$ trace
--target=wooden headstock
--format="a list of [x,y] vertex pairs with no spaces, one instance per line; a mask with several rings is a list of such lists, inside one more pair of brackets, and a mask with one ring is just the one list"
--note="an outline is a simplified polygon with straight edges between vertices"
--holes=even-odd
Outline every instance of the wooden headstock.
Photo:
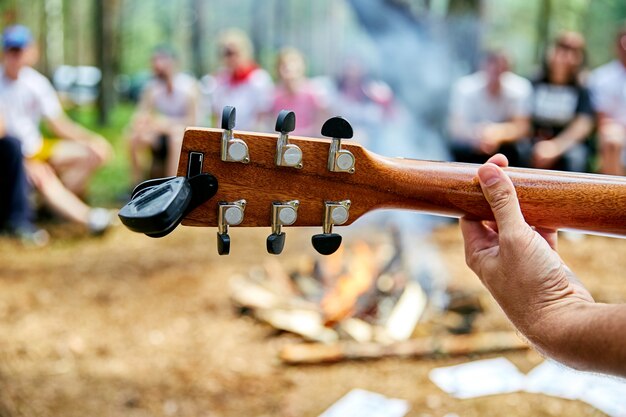
[[324,221],[324,201],[351,200],[349,217],[345,224],[350,224],[367,212],[377,207],[386,199],[373,185],[377,180],[377,157],[356,143],[342,143],[342,148],[349,150],[354,155],[356,162],[354,173],[330,172],[327,166],[331,140],[289,136],[290,142],[297,145],[302,151],[302,169],[275,165],[278,135],[235,131],[234,136],[245,141],[249,149],[250,163],[225,162],[221,160],[222,129],[188,128],[184,135],[178,171],[179,176],[187,175],[190,152],[199,152],[203,154],[202,172],[214,174],[218,181],[218,192],[212,199],[189,213],[182,223],[182,225],[218,227],[218,215],[217,202],[229,202],[243,199],[247,201],[244,220],[239,227],[270,227],[272,218],[272,202],[296,200],[300,202],[297,219],[293,226],[322,226]]

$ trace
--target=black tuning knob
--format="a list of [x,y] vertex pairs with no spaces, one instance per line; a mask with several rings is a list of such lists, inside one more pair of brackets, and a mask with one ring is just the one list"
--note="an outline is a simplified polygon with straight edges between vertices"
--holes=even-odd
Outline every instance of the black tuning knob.
[[337,116],[327,120],[322,127],[321,132],[323,136],[333,138],[329,148],[328,165],[328,170],[332,172],[339,172],[353,174],[355,173],[355,157],[348,149],[342,149],[341,143],[343,139],[348,139],[353,137],[353,130],[350,124],[346,119]]
[[266,244],[267,250],[269,254],[279,255],[283,251],[285,243],[286,234],[284,232],[278,234],[274,233],[270,234],[267,239]]
[[350,199],[341,201],[328,201],[324,203],[324,214],[323,233],[314,235],[312,237],[312,244],[316,251],[323,255],[329,255],[335,252],[340,246],[342,242],[342,237],[338,234],[332,232],[333,225],[344,225],[348,220],[351,203]]
[[352,127],[348,121],[342,117],[337,116],[329,119],[324,123],[321,130],[321,134],[326,137],[345,139],[353,138],[353,131]]
[[321,234],[317,234],[312,236],[312,244],[315,250],[319,253],[323,255],[329,255],[334,253],[341,246],[342,240],[341,235],[334,233],[323,233]]
[[295,130],[295,126],[296,120],[294,111],[281,110],[277,118],[275,127],[275,131],[285,134],[289,133]]
[[230,252],[230,236],[226,233],[222,233],[222,234],[218,232],[217,235],[217,244],[218,254],[221,255],[228,255]]
[[235,107],[231,106],[225,106],[223,109],[221,123],[221,128],[225,130],[233,130],[235,126],[236,122],[236,111]]

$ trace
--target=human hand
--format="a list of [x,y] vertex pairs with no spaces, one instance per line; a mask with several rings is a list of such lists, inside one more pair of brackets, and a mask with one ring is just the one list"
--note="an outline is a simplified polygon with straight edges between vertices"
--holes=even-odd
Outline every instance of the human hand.
[[113,153],[113,148],[109,142],[100,135],[93,135],[86,144],[86,145],[90,152],[95,164],[100,165],[108,160],[112,157]]
[[532,151],[532,166],[541,169],[548,169],[553,167],[556,162],[562,155],[563,151],[557,142],[557,138],[553,140],[546,140],[540,141],[533,146]]
[[486,124],[481,127],[478,136],[479,139],[478,144],[478,148],[481,152],[485,154],[490,155],[494,154],[499,148],[501,144],[502,132],[503,134],[501,127],[496,124]]
[[481,188],[493,212],[495,221],[480,221],[461,219],[461,227],[465,245],[466,262],[494,297],[510,320],[527,338],[541,347],[550,344],[545,340],[555,337],[562,326],[566,310],[573,309],[583,303],[593,303],[593,298],[557,254],[557,231],[530,227],[524,220],[512,181],[501,168],[509,165],[505,156],[499,154],[494,156],[477,171]]
[[602,142],[622,146],[626,143],[626,129],[619,124],[613,121],[609,121],[600,124],[599,129],[599,134]]

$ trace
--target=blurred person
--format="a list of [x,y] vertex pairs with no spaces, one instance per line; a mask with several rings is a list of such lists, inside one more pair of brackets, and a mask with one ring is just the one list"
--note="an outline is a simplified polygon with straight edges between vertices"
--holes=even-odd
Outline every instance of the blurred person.
[[402,122],[398,120],[398,116],[402,117],[404,110],[397,101],[391,87],[383,81],[374,77],[360,58],[348,58],[341,68],[341,72],[337,78],[335,95],[330,100],[332,113],[343,115],[352,124],[355,131],[354,135],[363,145],[376,152],[390,146],[386,139],[387,134],[397,134],[397,128]]
[[236,128],[240,130],[255,130],[259,128],[262,122],[262,117],[271,109],[273,93],[273,85],[270,75],[255,62],[253,56],[254,52],[252,43],[247,35],[239,29],[229,29],[221,34],[219,41],[219,52],[224,66],[215,76],[215,86],[212,99],[212,110],[217,119],[218,126],[224,106],[234,106],[236,110]]
[[16,237],[27,243],[32,243],[36,245],[44,245],[48,240],[48,235],[45,231],[37,229],[32,222],[33,214],[29,202],[29,186],[21,150],[21,144],[19,140],[7,135],[2,114],[2,110],[0,106],[0,197],[0,234]]
[[558,36],[546,54],[542,74],[533,83],[532,118],[532,148],[529,165],[535,168],[582,172],[587,170],[590,151],[586,142],[594,128],[594,112],[588,90],[580,83],[580,76],[585,60],[585,39],[577,32],[564,32]]
[[495,221],[460,220],[465,246],[466,262],[493,296],[509,319],[539,352],[575,369],[599,372],[626,377],[626,347],[622,330],[626,327],[626,305],[598,303],[563,261],[557,251],[557,231],[531,227],[525,222],[512,181],[501,168],[509,164],[504,155],[496,155],[478,169],[478,179],[483,193],[492,210]]
[[325,107],[320,96],[306,77],[306,64],[305,59],[301,52],[292,48],[285,48],[279,52],[277,63],[277,72],[279,81],[274,92],[273,102],[269,118],[270,116],[272,124],[279,112],[284,109],[294,111],[296,115],[296,129],[292,134],[310,136],[318,136],[322,125],[325,112]]
[[530,99],[532,92],[532,87],[529,81],[509,71],[509,62],[506,55],[499,51],[492,51],[487,53],[483,59],[481,71],[462,77],[453,86],[451,99],[449,121],[449,133],[451,137],[451,150],[456,161],[475,163],[483,163],[492,155],[498,152],[505,154],[513,165],[522,165],[522,152],[518,143],[527,139],[530,126]]
[[143,90],[138,108],[133,118],[129,141],[133,184],[137,184],[145,179],[145,170],[142,166],[141,160],[147,150],[151,150],[153,159],[150,177],[160,177],[176,175],[184,131],[187,126],[195,125],[197,121],[198,87],[194,78],[177,70],[177,58],[175,53],[172,49],[162,46],[154,50],[151,60],[153,78]]
[[600,149],[600,168],[603,173],[615,175],[624,175],[626,163],[626,24],[618,33],[616,37],[616,49],[617,59],[594,70],[590,76],[589,85],[592,92],[592,97],[598,116],[598,129]]
[[[103,164],[111,155],[111,147],[104,138],[83,128],[70,120],[63,111],[55,91],[51,84],[45,77],[30,66],[37,59],[37,52],[29,29],[19,24],[4,29],[2,40],[3,50],[2,65],[0,69],[0,101],[5,124],[6,134],[19,140],[28,177],[33,186],[41,194],[48,205],[65,218],[84,225],[94,234],[102,233],[112,224],[113,216],[107,209],[88,207],[77,195],[84,195],[88,181],[92,173]],[[44,139],[39,129],[42,119],[46,121],[53,134],[63,139],[56,140]]]

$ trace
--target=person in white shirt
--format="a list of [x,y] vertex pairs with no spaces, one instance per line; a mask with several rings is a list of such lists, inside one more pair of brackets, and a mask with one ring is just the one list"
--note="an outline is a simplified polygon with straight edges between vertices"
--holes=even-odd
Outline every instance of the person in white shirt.
[[176,175],[183,136],[186,126],[196,125],[197,115],[198,91],[197,83],[194,78],[188,75],[177,71],[177,59],[174,51],[166,47],[159,47],[153,52],[151,64],[154,77],[145,87],[136,113],[133,119],[129,143],[130,147],[132,176],[135,184],[145,179],[144,170],[141,159],[147,149],[151,149],[153,158],[152,168],[150,176],[155,177]]
[[512,165],[523,165],[523,159],[516,143],[526,138],[529,133],[530,123],[530,100],[532,93],[532,86],[529,81],[508,71],[509,65],[507,57],[502,52],[490,52],[485,55],[481,71],[461,78],[457,81],[452,90],[449,121],[449,132],[451,139],[451,149],[456,161],[476,163],[484,163],[492,155],[499,152],[507,156]]
[[219,46],[220,54],[225,66],[215,76],[216,85],[212,99],[212,111],[216,117],[218,126],[221,120],[221,114],[224,106],[234,106],[236,110],[236,130],[256,130],[261,128],[262,118],[271,108],[273,100],[273,83],[269,74],[257,65],[253,58],[253,45],[245,33],[237,29],[229,29],[220,36]]
[[625,175],[626,157],[626,25],[618,33],[616,40],[617,59],[594,70],[589,78],[589,85],[592,95],[592,100],[598,114],[598,130],[600,142],[600,149],[601,171],[606,174],[619,175]]
[[[84,195],[90,175],[110,157],[112,150],[108,142],[100,136],[83,128],[70,120],[64,113],[56,93],[50,82],[41,74],[28,65],[36,60],[37,54],[30,31],[25,26],[15,25],[5,29],[2,38],[3,50],[2,65],[0,69],[0,101],[7,135],[17,138],[20,142],[28,177],[33,186],[38,190],[52,209],[68,219],[87,226],[92,233],[99,234],[112,224],[112,215],[108,210],[88,207],[77,195]],[[53,141],[44,139],[39,129],[42,119],[46,122],[52,133],[62,139]]]

